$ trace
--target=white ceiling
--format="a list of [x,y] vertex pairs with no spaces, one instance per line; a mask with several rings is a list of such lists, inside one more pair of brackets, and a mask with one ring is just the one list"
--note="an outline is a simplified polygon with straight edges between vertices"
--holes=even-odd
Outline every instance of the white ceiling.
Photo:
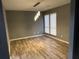
[[[70,3],[70,0],[7,0],[3,0],[3,4],[6,10],[14,10],[27,11],[34,11],[38,10],[43,11],[53,8],[57,7]],[[37,3],[38,1],[39,3],[41,1],[41,4],[40,4],[36,7],[34,9],[33,5]]]

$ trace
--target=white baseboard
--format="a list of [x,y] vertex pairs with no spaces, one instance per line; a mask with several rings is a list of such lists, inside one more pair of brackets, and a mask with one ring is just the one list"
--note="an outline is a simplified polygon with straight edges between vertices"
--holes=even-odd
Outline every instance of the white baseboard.
[[62,40],[56,37],[52,36],[46,34],[46,36],[53,38],[56,40],[60,41],[64,43],[69,44],[69,42]]
[[36,37],[45,35],[43,34],[39,34],[41,35],[36,35],[24,37],[14,39],[10,39],[10,41],[20,40],[25,39]]
[[45,35],[49,37],[54,38],[56,40],[60,41],[64,43],[69,44],[69,42],[62,40],[56,37],[45,34],[39,34],[41,35],[36,35],[24,37],[14,39],[10,39],[10,41],[20,40],[25,39],[36,37]]

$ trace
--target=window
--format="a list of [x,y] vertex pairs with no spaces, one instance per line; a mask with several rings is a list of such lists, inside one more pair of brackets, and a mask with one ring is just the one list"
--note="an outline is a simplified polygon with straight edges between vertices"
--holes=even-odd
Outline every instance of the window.
[[45,15],[44,20],[45,18],[45,33],[49,33],[49,15]]
[[56,29],[57,31],[56,27],[57,29],[56,24],[56,20],[57,16],[56,13],[52,13],[44,16],[45,24],[45,33],[48,33],[56,36],[57,32]]
[[55,35],[56,35],[56,13],[52,13],[51,15],[50,13],[50,34]]

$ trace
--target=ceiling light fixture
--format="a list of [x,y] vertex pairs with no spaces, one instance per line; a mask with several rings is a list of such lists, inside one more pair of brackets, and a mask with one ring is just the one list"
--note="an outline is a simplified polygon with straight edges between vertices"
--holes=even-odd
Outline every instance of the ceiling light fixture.
[[40,16],[40,11],[38,11],[34,18],[34,21],[37,21]]
[[[40,11],[38,11],[35,16],[34,19],[34,21],[37,21],[40,16]],[[33,7],[34,7],[38,6],[41,2],[37,2]]]

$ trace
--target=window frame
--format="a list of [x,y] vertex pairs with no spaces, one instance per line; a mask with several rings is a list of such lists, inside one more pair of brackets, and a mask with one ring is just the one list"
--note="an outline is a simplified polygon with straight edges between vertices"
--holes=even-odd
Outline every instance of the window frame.
[[[56,12],[52,12],[52,13],[45,14],[44,17],[44,33],[46,33],[45,30],[45,15],[49,15],[49,33],[46,34],[50,34],[56,36],[57,36],[57,13]],[[50,15],[55,13],[56,15],[56,35],[52,34],[51,33],[51,21],[50,23],[51,19],[50,21]]]
[[[57,13],[55,12],[51,13],[50,14],[50,22],[49,20],[50,24],[50,34],[52,35],[56,36],[57,34]],[[56,24],[55,22],[56,27],[55,25],[56,28],[55,31],[56,31],[55,35],[54,33],[52,34],[51,31],[51,14],[56,14],[56,20],[55,18]]]
[[[44,16],[44,31],[46,34],[45,29],[45,15]],[[51,15],[47,14],[46,15],[49,15],[49,19],[50,20],[50,16]],[[48,35],[50,32],[50,26],[49,27],[49,32]],[[50,22],[50,21],[49,22],[49,26],[50,24]]]

